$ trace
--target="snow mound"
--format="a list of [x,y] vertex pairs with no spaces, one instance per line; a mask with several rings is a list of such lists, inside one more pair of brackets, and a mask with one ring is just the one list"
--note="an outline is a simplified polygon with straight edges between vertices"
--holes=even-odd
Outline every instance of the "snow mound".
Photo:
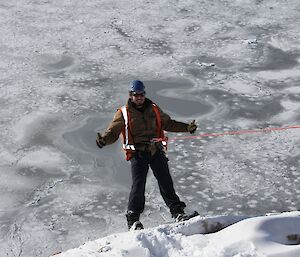
[[69,250],[63,253],[57,254],[56,257],[150,257],[214,257],[300,257],[300,211],[257,217],[233,216],[220,216],[208,218],[197,217],[185,222],[174,224],[168,224],[139,231],[133,231],[111,235],[94,241],[88,242],[76,249]]

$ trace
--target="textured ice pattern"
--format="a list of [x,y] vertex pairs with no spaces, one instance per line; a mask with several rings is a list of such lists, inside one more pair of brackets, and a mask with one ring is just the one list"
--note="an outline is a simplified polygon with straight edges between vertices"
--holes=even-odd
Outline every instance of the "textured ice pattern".
[[[234,131],[245,129],[286,126],[300,123],[300,97],[299,0],[292,0],[283,3],[277,0],[263,1],[156,1],[152,0],[126,1],[53,1],[13,0],[0,3],[0,72],[0,134],[0,247],[2,256],[45,256],[112,233],[126,230],[124,215],[130,186],[130,169],[124,158],[119,142],[100,151],[95,144],[95,131],[104,131],[115,111],[127,100],[127,86],[130,80],[138,78],[146,82],[147,95],[175,118],[187,122],[195,118],[200,127],[198,133]],[[168,155],[176,189],[190,209],[197,209],[203,216],[215,214],[233,214],[252,215],[299,209],[299,156],[300,130],[290,131],[184,140],[170,142]],[[170,221],[170,216],[159,194],[155,179],[150,171],[147,187],[147,205],[142,220],[147,227]],[[181,135],[169,133],[170,138]]]

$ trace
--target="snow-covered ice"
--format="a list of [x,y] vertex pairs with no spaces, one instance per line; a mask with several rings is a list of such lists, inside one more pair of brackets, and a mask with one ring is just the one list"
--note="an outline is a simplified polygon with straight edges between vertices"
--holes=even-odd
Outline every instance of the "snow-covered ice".
[[[0,255],[12,257],[46,256],[54,252],[77,247],[85,242],[126,230],[125,213],[130,185],[130,166],[125,161],[119,142],[100,150],[95,145],[95,131],[103,131],[116,111],[127,100],[127,85],[133,78],[145,81],[148,96],[176,119],[188,122],[195,119],[199,126],[199,134],[284,126],[300,124],[300,92],[299,87],[300,37],[299,0],[235,0],[231,1],[191,0],[182,1],[172,0],[119,0],[57,1],[11,0],[0,2],[0,192]],[[196,209],[202,216],[231,215],[259,216],[264,214],[299,210],[300,160],[300,129],[289,131],[170,141],[168,155],[171,170],[177,192],[191,210]],[[153,175],[149,174],[146,192],[146,208],[142,217],[147,226],[154,227],[171,220],[170,215],[161,198]],[[170,138],[184,135],[168,133]]]

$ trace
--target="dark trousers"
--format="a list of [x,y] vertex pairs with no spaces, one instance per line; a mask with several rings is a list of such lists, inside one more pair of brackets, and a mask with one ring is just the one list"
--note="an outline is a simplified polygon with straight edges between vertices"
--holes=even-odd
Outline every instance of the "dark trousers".
[[158,150],[152,157],[150,152],[136,152],[131,160],[132,185],[130,195],[129,194],[128,210],[138,214],[142,213],[144,209],[145,203],[145,190],[147,174],[150,166],[152,170],[154,175],[158,182],[160,192],[166,204],[170,208],[171,214],[173,209],[179,206],[185,207],[185,203],[181,202],[179,198],[175,192],[172,179],[169,170],[168,164],[168,160],[163,150]]

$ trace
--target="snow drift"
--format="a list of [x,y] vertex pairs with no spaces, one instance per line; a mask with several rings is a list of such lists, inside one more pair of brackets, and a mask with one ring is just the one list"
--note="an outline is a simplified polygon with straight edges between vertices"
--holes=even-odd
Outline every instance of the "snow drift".
[[197,217],[185,222],[174,224],[168,224],[139,231],[133,231],[111,235],[94,241],[88,242],[76,249],[69,250],[65,252],[55,255],[59,257],[115,257],[119,256],[126,257],[191,257],[195,256],[208,257],[300,257],[300,211],[256,217],[234,216],[219,216],[207,218]]

